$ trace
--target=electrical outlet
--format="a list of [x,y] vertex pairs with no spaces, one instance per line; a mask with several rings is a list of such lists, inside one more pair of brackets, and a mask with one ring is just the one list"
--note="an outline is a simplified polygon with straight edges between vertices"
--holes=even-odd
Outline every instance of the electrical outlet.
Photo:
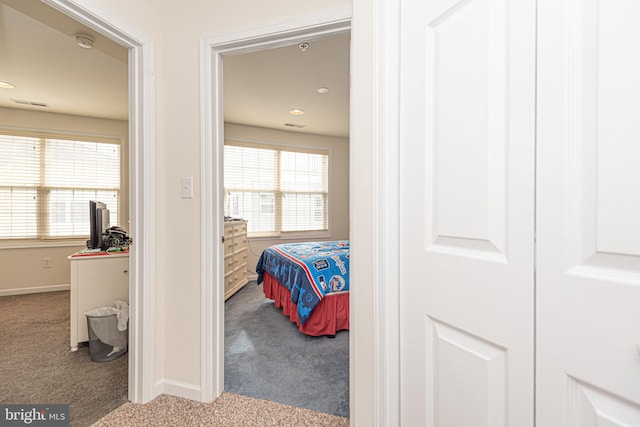
[[45,268],[51,268],[52,266],[52,262],[51,258],[47,257],[48,258],[43,258],[42,263],[42,267]]

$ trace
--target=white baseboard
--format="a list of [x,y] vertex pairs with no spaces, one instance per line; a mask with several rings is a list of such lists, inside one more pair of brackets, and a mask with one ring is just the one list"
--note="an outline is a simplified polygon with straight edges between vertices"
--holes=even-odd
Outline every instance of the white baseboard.
[[258,276],[257,273],[252,273],[254,274],[248,274],[247,278],[251,281],[257,280]]
[[185,383],[173,380],[162,379],[156,383],[156,390],[158,390],[158,394],[166,394],[191,400],[197,401],[201,401],[201,390],[200,386]]
[[0,296],[4,296],[17,295],[38,293],[47,292],[63,291],[70,290],[70,284],[62,284],[60,285],[55,285],[35,287],[23,288],[16,288],[10,289],[0,290]]

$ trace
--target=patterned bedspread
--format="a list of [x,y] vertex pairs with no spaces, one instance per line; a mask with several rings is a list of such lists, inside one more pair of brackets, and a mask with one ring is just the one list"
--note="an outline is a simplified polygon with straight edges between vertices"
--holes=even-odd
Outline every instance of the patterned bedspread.
[[349,291],[349,240],[316,242],[275,245],[264,250],[257,264],[258,284],[262,283],[265,270],[290,291],[292,300],[297,306],[300,323],[304,324],[317,304],[322,300],[327,293]]

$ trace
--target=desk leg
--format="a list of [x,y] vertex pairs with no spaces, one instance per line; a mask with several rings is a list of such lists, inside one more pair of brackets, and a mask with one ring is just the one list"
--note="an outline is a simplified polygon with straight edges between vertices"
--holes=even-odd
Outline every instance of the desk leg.
[[71,351],[78,351],[78,305],[78,282],[77,261],[71,260],[71,272],[70,295],[70,343]]

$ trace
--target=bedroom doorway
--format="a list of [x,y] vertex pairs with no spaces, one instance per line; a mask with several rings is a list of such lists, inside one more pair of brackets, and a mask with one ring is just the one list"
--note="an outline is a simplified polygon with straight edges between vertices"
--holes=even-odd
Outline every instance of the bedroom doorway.
[[[349,34],[310,41],[296,41],[288,46],[272,47],[238,55],[223,56],[224,128],[224,238],[225,356],[224,387],[226,391],[345,417],[349,417],[349,340],[347,331],[332,331],[333,338],[303,335],[289,318],[266,297],[256,282],[256,265],[263,250],[272,245],[310,241],[348,239],[348,157],[349,113],[348,109],[349,75]],[[316,204],[326,206],[319,222],[300,211],[317,213],[318,206],[298,205],[295,222],[298,228],[317,228],[321,230],[297,232],[295,237],[286,237],[287,212],[285,195],[279,200],[278,177],[283,185],[285,171],[277,168],[293,156],[305,164],[295,173],[306,174],[307,161],[325,156],[331,166],[324,177],[334,191],[327,195],[327,204],[317,199]],[[257,164],[247,165],[247,157],[254,155],[260,158]],[[290,353],[300,355],[295,364],[288,363]],[[312,372],[315,386],[311,390],[306,383]],[[326,146],[326,154],[308,152]],[[302,116],[299,111],[289,112],[294,107],[307,111]],[[246,191],[247,187],[254,189],[257,184],[261,191]],[[324,354],[323,359],[313,358],[314,354]],[[272,178],[266,178],[278,170]]]
[[[129,207],[128,232],[135,240],[135,245],[129,254],[129,301],[130,319],[136,319],[129,324],[128,377],[128,398],[134,403],[145,403],[155,397],[155,359],[145,354],[155,347],[155,326],[143,320],[154,318],[155,302],[154,270],[155,262],[154,251],[144,249],[156,247],[154,233],[147,230],[155,230],[155,177],[153,168],[146,167],[155,161],[155,144],[153,133],[154,114],[147,112],[149,105],[153,105],[154,84],[153,77],[155,67],[153,57],[147,53],[153,49],[128,34],[129,33],[95,12],[79,6],[69,0],[41,0],[45,5],[58,11],[75,21],[80,22],[127,50],[128,59],[128,166],[129,174],[127,203]],[[139,295],[145,295],[144,301]]]
[[[261,313],[269,304],[256,283],[255,265],[262,250],[276,242],[349,239],[348,215],[349,199],[348,122],[348,101],[349,91],[347,71],[344,95],[337,89],[333,96],[347,96],[346,135],[331,135],[306,123],[289,110],[306,108],[305,115],[314,111],[313,106],[304,107],[299,104],[287,104],[286,115],[277,119],[278,126],[270,125],[266,117],[259,117],[253,121],[242,119],[226,107],[234,104],[229,99],[229,92],[233,93],[224,76],[237,75],[237,64],[253,60],[249,56],[266,57],[285,49],[290,49],[292,54],[311,55],[314,48],[321,50],[324,43],[346,43],[347,56],[343,58],[348,71],[350,36],[350,23],[348,17],[331,23],[320,23],[296,31],[270,32],[262,39],[240,35],[230,35],[225,41],[215,40],[207,44],[212,50],[211,64],[212,70],[211,82],[213,127],[212,134],[214,141],[211,153],[212,164],[221,166],[204,180],[212,182],[211,219],[216,228],[211,230],[213,238],[224,236],[224,216],[232,216],[228,206],[239,201],[225,198],[224,181],[224,141],[231,140],[240,145],[256,146],[265,143],[294,147],[302,138],[314,142],[306,144],[316,148],[342,142],[345,155],[331,160],[330,170],[339,164],[344,174],[342,186],[333,184],[330,189],[344,199],[344,225],[341,230],[334,216],[328,219],[335,228],[309,235],[299,234],[291,239],[269,238],[248,239],[247,250],[248,285],[243,286],[225,302],[224,275],[225,258],[223,247],[212,252],[213,263],[209,260],[203,264],[218,268],[210,270],[213,286],[210,301],[214,301],[213,311],[205,310],[204,316],[210,316],[211,324],[205,318],[204,322],[212,325],[211,346],[206,346],[203,355],[210,350],[211,370],[214,384],[211,393],[211,399],[227,389],[225,366],[231,364],[233,357],[247,357],[242,352],[258,345],[244,330],[227,342],[225,335],[225,307],[237,308],[246,301],[252,301]],[[349,346],[348,332],[344,331],[342,338],[321,337],[314,340],[334,341],[345,340],[347,370],[342,391],[337,392],[343,402],[349,401],[349,376],[348,372]],[[305,340],[313,338],[299,333],[295,325],[278,310],[271,312],[290,335],[296,335]],[[316,97],[321,97],[325,88],[327,84],[311,84]],[[263,206],[268,213],[274,208],[271,200],[264,200]],[[243,65],[252,74],[265,67]],[[301,371],[297,378],[309,380],[312,375]],[[349,417],[348,403],[340,415]],[[283,77],[277,73],[270,78],[277,80]],[[329,151],[334,154],[339,150],[333,146]],[[332,142],[323,145],[322,138]],[[294,402],[292,406],[305,406]],[[334,57],[342,57],[334,51]],[[265,367],[255,366],[256,370]],[[244,86],[237,82],[231,84]],[[204,390],[205,399],[208,390]],[[248,105],[244,102],[245,111]]]

